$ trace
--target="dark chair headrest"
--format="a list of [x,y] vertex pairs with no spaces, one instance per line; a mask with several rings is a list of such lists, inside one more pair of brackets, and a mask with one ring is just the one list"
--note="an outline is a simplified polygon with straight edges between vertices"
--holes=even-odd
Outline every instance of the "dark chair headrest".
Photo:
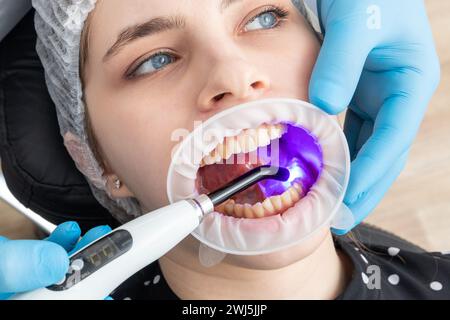
[[101,224],[118,225],[107,210],[96,201],[85,178],[77,169],[65,148],[61,137],[54,105],[50,98],[45,82],[43,68],[35,49],[36,37],[34,26],[34,13],[32,9],[20,23],[0,44],[0,148],[3,174],[10,190],[22,204],[55,224],[70,220],[78,221],[84,230]]

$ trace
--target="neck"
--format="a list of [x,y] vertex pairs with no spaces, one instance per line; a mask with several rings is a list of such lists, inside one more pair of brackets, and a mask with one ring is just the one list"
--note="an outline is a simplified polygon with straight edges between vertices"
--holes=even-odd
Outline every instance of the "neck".
[[[219,264],[211,268],[205,268],[198,262],[198,242],[191,237],[159,260],[161,269],[168,284],[178,297],[185,300],[210,299],[218,300],[233,299],[251,300],[252,299],[334,299],[343,291],[349,279],[349,269],[348,258],[337,251],[334,245],[331,233],[327,231],[327,235],[317,248],[308,256],[285,267],[268,270],[258,270],[241,267],[228,263],[226,259]],[[282,254],[289,254],[288,250]]]

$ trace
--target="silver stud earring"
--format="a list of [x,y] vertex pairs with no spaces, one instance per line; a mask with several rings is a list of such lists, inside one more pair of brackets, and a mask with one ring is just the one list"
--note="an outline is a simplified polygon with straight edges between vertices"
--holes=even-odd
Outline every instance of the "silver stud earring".
[[115,188],[118,189],[122,188],[121,187],[121,181],[118,179],[116,179],[114,185],[115,183]]

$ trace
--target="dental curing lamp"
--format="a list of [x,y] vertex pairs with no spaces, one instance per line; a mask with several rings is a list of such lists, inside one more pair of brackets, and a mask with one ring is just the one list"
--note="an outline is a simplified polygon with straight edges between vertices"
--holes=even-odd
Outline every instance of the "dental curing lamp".
[[14,300],[91,300],[95,299],[102,300],[132,275],[161,257],[173,248],[199,226],[205,216],[213,212],[214,207],[226,201],[236,194],[263,180],[270,179],[285,181],[289,179],[290,173],[288,169],[271,166],[261,166],[250,171],[218,190],[207,195],[201,195],[193,199],[183,200],[148,213],[125,224],[71,255],[69,269],[65,277],[58,284],[24,293],[19,293],[10,298]]

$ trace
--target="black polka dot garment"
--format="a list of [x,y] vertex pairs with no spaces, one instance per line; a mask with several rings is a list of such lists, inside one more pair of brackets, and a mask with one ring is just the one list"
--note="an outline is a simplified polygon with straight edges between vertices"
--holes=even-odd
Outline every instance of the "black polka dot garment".
[[[422,300],[435,299],[450,299],[450,252],[430,253],[394,235],[387,232],[366,224],[362,224],[353,230],[357,243],[347,237],[340,237],[335,239],[335,245],[350,258],[353,268],[352,277],[343,293],[336,299],[341,300],[389,300],[418,299]],[[113,299],[164,300],[177,300],[178,298],[169,287],[163,276],[158,262],[155,262],[133,276],[120,286],[112,295]]]
[[339,244],[343,251],[350,257],[353,264],[353,272],[352,279],[345,290],[338,298],[344,300],[405,300],[416,299],[420,300],[439,299],[450,299],[450,255],[443,253],[430,253],[401,249],[395,246],[367,246],[367,250],[361,249],[349,243],[344,242]]

